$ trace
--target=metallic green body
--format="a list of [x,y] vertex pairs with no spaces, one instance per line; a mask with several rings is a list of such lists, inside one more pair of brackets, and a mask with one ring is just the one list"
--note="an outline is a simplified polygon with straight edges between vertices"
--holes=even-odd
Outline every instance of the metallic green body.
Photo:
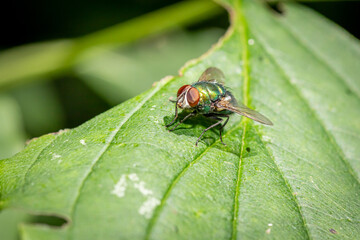
[[[224,97],[226,93],[226,91],[225,87],[220,84],[219,84],[215,82],[201,81],[193,84],[191,86],[195,88],[199,91],[200,97],[199,103],[198,103],[197,107],[196,107],[199,112],[203,114],[214,113],[214,110],[212,106],[214,102],[220,98]],[[223,112],[219,112],[217,113],[221,113]]]

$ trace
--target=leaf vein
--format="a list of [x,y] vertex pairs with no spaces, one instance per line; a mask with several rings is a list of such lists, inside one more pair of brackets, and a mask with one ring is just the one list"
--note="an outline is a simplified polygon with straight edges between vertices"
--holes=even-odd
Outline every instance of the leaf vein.
[[233,215],[232,226],[233,224],[232,233],[232,239],[236,239],[237,233],[237,219],[239,208],[239,201],[240,189],[242,173],[242,163],[244,148],[245,141],[246,129],[247,121],[244,122],[242,137],[241,145],[241,149],[239,157],[238,171],[237,176],[236,186],[235,193],[234,202]]
[[[340,158],[343,162],[347,168],[350,174],[355,180],[355,181],[359,183],[359,181],[355,175],[354,175],[352,167],[349,164],[345,159],[344,153],[339,148],[329,131],[325,127],[323,122],[318,117],[315,112],[310,106],[310,105],[306,99],[301,93],[299,88],[291,82],[289,77],[284,70],[280,65],[268,51],[265,45],[260,37],[258,43],[259,42],[262,47],[263,51],[268,57],[269,59],[280,72],[297,94],[303,101],[315,119],[319,124],[327,137],[329,141],[334,147]],[[270,155],[272,158],[287,186],[297,205],[299,211],[301,215],[305,228],[309,238],[311,239],[310,230],[308,226],[300,204],[297,196],[293,196],[291,192],[291,188],[280,168],[276,163],[275,159]],[[270,151],[266,148],[268,153]],[[263,142],[264,146],[267,146],[264,144]]]
[[[358,89],[351,86],[352,84],[347,81],[345,77],[341,76],[341,73],[340,73],[333,68],[329,66],[330,64],[327,60],[318,53],[317,49],[312,46],[311,46],[304,41],[301,36],[291,29],[292,28],[288,26],[284,23],[280,21],[280,26],[282,26],[289,34],[295,41],[297,41],[299,46],[306,51],[311,55],[312,55],[324,66],[331,72],[343,83],[350,89],[356,89],[355,93],[356,92],[355,96],[360,100],[360,97]],[[312,51],[308,50],[312,48]]]
[[26,181],[28,177],[28,175],[30,171],[37,162],[38,161],[39,161],[41,155],[55,140],[55,139],[60,135],[62,134],[58,134],[58,135],[56,135],[54,139],[53,139],[45,146],[44,147],[39,153],[36,157],[34,161],[31,164],[27,170],[24,176],[23,181],[24,184],[22,186],[22,190],[24,191]]
[[[298,213],[299,213],[304,226],[304,228],[307,234],[308,238],[308,239],[312,239],[311,235],[310,234],[310,230],[305,218],[305,216],[302,210],[302,206],[301,206],[297,196],[296,195],[294,196],[291,186],[287,179],[284,175],[282,171],[276,162],[274,156],[272,156],[272,155],[268,149],[268,148],[265,143],[261,140],[262,143],[265,148],[266,151],[268,156],[271,158],[279,173],[284,182],[285,185],[289,192],[289,193],[296,205]],[[255,130],[256,132],[260,139],[261,139],[260,135],[256,129]]]
[[[196,163],[211,149],[219,142],[219,139],[213,143],[209,146],[204,149],[204,151],[191,161],[183,168],[179,174],[174,177],[161,200],[160,205],[156,208],[152,217],[149,222],[146,232],[145,239],[149,239],[154,226],[158,219],[160,215],[160,213],[164,207],[166,202],[175,186],[180,179],[190,168],[192,166]],[[224,137],[235,131],[239,128],[240,128],[240,124],[238,124],[226,133],[225,133],[223,137]]]
[[98,161],[99,161],[110,146],[118,132],[119,132],[121,128],[137,111],[143,107],[145,103],[161,89],[165,84],[170,82],[171,81],[169,78],[167,82],[162,84],[159,82],[156,86],[153,91],[152,91],[131,111],[125,116],[123,120],[119,123],[114,131],[113,130],[107,139],[106,139],[104,147],[100,150],[98,154],[92,161],[89,168],[85,173],[83,177],[80,185],[74,200],[73,206],[70,213],[70,218],[73,222],[73,219],[76,208],[77,203],[78,203],[81,191],[84,186],[86,181],[90,175],[94,167]]
[[[267,55],[269,59],[280,72],[287,81],[289,84],[295,91],[298,96],[302,100],[305,105],[310,111],[311,114],[318,123],[325,134],[330,144],[334,146],[335,150],[340,158],[343,162],[347,169],[350,174],[359,185],[360,183],[360,182],[358,178],[355,174],[355,172],[350,164],[347,160],[342,150],[337,143],[334,137],[333,136],[326,127],[324,123],[318,116],[315,111],[307,100],[302,94],[300,89],[293,83],[291,81],[289,77],[281,66],[268,51],[265,46],[261,41],[259,41],[262,46],[263,50],[264,48],[264,53]],[[260,37],[259,40],[261,39]]]

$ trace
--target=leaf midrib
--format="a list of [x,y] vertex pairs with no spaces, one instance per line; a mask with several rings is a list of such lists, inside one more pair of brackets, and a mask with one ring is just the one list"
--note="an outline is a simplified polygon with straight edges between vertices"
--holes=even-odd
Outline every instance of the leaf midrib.
[[[242,54],[240,57],[243,63],[243,103],[247,106],[249,106],[249,90],[250,86],[249,81],[250,81],[249,74],[249,52],[247,44],[248,37],[247,26],[245,18],[242,11],[242,6],[240,5],[240,1],[236,1],[235,6],[235,15],[237,16],[235,19],[239,24],[238,30],[241,37],[240,45],[242,46]],[[234,240],[237,238],[238,214],[239,212],[239,204],[240,188],[242,180],[242,164],[246,134],[246,130],[248,121],[245,117],[242,117],[243,129],[241,142],[239,159],[237,175],[236,186],[234,198],[233,216],[232,223],[232,232],[231,239]]]
[[[250,106],[250,72],[249,57],[250,53],[248,47],[248,27],[247,22],[244,15],[242,11],[242,7],[240,4],[241,0],[240,0],[235,3],[235,11],[239,14],[238,18],[239,26],[239,32],[241,36],[241,43],[243,51],[242,59],[244,68],[243,73],[244,73],[243,96],[243,102],[246,106]],[[237,235],[238,214],[239,206],[239,201],[238,201],[240,193],[241,179],[242,172],[241,171],[241,167],[243,155],[243,151],[246,139],[246,131],[248,119],[243,116],[242,121],[244,123],[242,141],[240,154],[238,168],[238,175],[237,179],[236,192],[234,202],[234,209],[232,239],[235,240]],[[307,234],[308,239],[311,239],[309,229],[300,204],[296,196],[292,194],[291,186],[290,185],[274,159],[270,153],[266,145],[262,140],[260,140],[263,146],[265,147],[267,154],[273,161],[290,195],[295,202],[297,209],[302,221],[305,230]],[[260,139],[260,135],[256,129],[254,130]]]

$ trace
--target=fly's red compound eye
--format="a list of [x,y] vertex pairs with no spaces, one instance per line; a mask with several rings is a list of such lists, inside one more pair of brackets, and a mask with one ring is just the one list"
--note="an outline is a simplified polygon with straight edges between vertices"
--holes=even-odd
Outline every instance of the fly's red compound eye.
[[198,103],[200,99],[200,95],[198,90],[195,88],[190,88],[187,93],[187,100],[189,104],[191,107],[195,107]]
[[181,96],[181,93],[185,90],[191,86],[189,85],[184,85],[180,88],[179,89],[177,93],[177,97],[179,97],[180,94]]

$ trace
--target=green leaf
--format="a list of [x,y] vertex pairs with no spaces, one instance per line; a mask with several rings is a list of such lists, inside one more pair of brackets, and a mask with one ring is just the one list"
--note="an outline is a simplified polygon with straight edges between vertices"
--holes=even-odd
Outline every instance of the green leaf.
[[25,222],[29,220],[29,215],[20,210],[12,209],[6,209],[0,212],[0,239],[8,240],[19,239],[18,224],[22,222]]
[[39,136],[45,133],[49,132],[53,132],[60,128],[63,124],[64,120],[64,115],[63,110],[54,88],[47,82],[41,81],[41,82],[30,84],[26,84],[25,86],[21,86],[10,91],[12,95],[19,104],[21,109],[24,120],[24,124],[28,133],[32,136]]
[[23,149],[25,140],[26,140],[26,135],[24,130],[22,127],[23,120],[22,118],[20,109],[15,99],[8,95],[2,94],[0,96],[0,155],[0,159],[7,158],[13,155]]
[[[56,228],[30,226],[21,228],[22,235],[29,239],[51,238],[94,239],[259,239],[263,238],[282,239],[356,239],[360,234],[360,149],[360,123],[359,68],[360,50],[358,41],[332,23],[310,10],[297,4],[284,4],[285,15],[278,16],[259,3],[250,1],[226,3],[231,12],[232,26],[223,39],[207,53],[197,60],[189,62],[181,71],[181,77],[166,78],[144,93],[102,114],[73,130],[36,139],[22,152],[12,158],[0,162],[0,178],[1,208],[20,208],[37,215],[51,215],[66,219],[68,223]],[[208,66],[217,66],[226,74],[226,85],[230,87],[237,98],[270,118],[274,122],[274,127],[263,126],[234,115],[225,129],[224,140],[227,146],[220,144],[217,131],[206,133],[196,148],[194,144],[201,131],[211,123],[200,117],[186,122],[174,132],[168,132],[164,126],[173,116],[174,106],[168,100],[181,86],[195,81]]]

